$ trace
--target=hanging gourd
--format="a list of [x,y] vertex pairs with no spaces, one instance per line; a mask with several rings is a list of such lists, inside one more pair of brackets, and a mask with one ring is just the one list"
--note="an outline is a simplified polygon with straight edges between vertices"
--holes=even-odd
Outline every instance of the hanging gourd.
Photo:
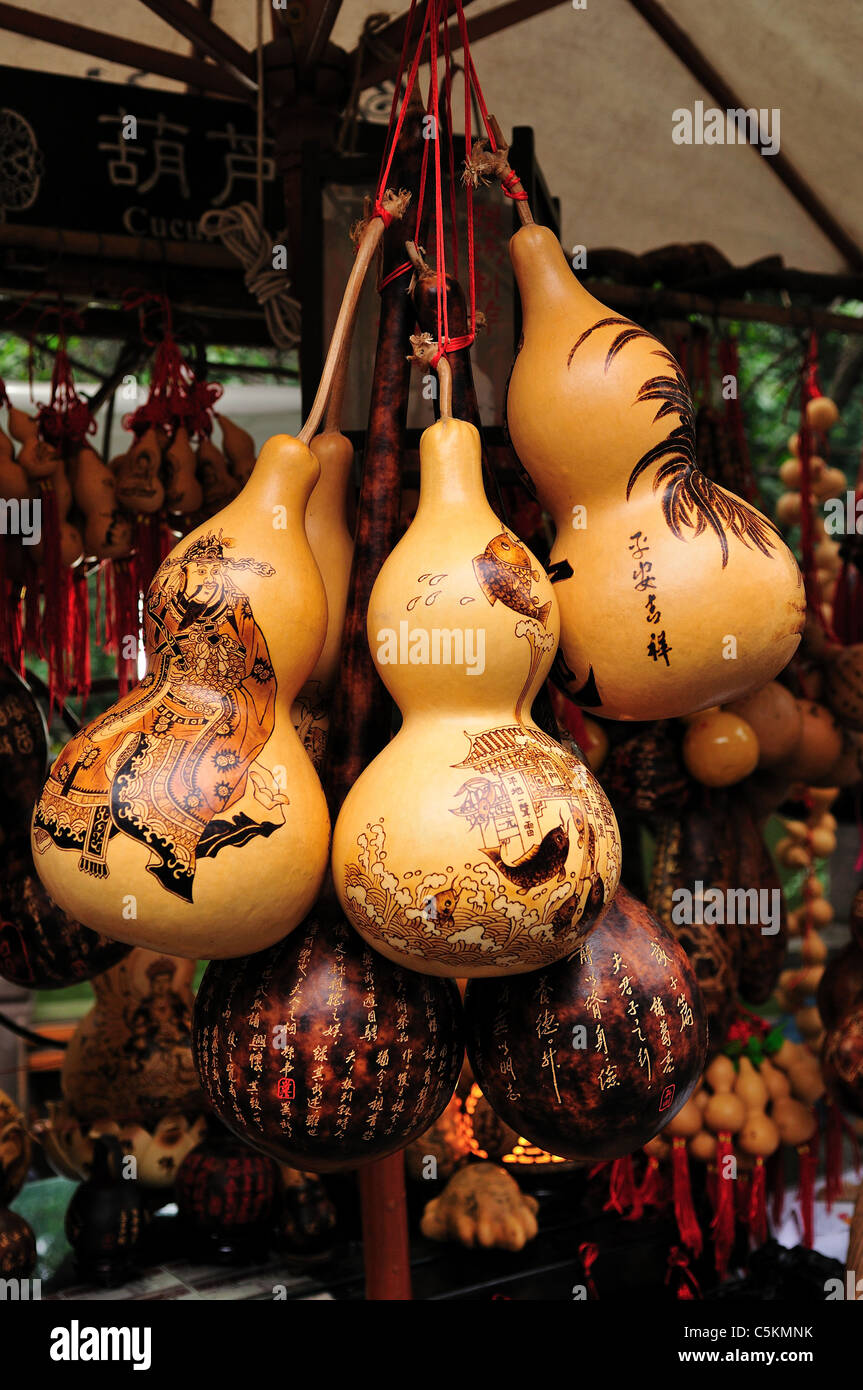
[[0,977],[26,989],[52,989],[65,988],[98,975],[120,961],[131,949],[128,945],[93,932],[74,921],[51,901],[38,878],[32,872],[5,882],[0,889]]
[[609,718],[664,718],[731,701],[764,684],[784,668],[797,648],[805,616],[803,588],[796,561],[769,520],[699,472],[695,456],[692,402],[678,363],[652,335],[595,300],[576,280],[552,231],[530,223],[517,230],[510,247],[524,314],[524,339],[508,385],[507,422],[513,444],[557,530],[551,561],[567,568],[556,590],[562,610],[561,684],[577,702]]
[[560,625],[554,591],[537,561],[490,509],[482,485],[480,443],[476,428],[449,415],[447,364],[441,361],[441,418],[423,433],[420,445],[421,493],[415,520],[380,570],[368,609],[368,638],[377,670],[404,715],[399,733],[359,777],[344,801],[333,835],[333,877],[347,918],[374,948],[401,965],[434,974],[466,977],[511,974],[539,968],[572,951],[581,916],[593,918],[614,895],[621,867],[617,821],[591,770],[537,727],[529,712],[553,660]]
[[313,903],[326,867],[328,821],[323,793],[289,720],[290,703],[317,658],[326,628],[325,592],[303,531],[303,513],[319,469],[303,442],[279,435],[266,444],[242,497],[180,542],[161,565],[147,595],[145,613],[147,673],[141,684],[72,739],[55,762],[35,811],[33,844],[36,867],[50,895],[76,919],[117,939],[174,953],[210,957],[261,949],[295,926]]
[[167,1115],[198,1113],[206,1107],[196,1081],[191,1051],[192,976],[195,968],[189,961],[136,949],[127,958],[94,980],[95,1003],[76,1028],[64,1057],[61,1079],[64,1100],[77,1117],[91,1121],[105,1119],[119,1123],[134,1122],[152,1128]]
[[469,980],[464,1001],[468,1057],[480,1088],[498,1115],[521,1135],[552,1154],[589,1161],[606,1160],[632,1152],[668,1125],[694,1092],[706,1062],[707,1030],[698,985],[685,953],[648,910],[621,887],[614,900],[596,924],[580,934],[573,956],[539,972],[508,980]]
[[327,601],[327,632],[324,644],[314,668],[294,702],[292,717],[295,727],[315,767],[320,770],[323,762],[329,725],[329,706],[333,688],[338,675],[353,554],[353,538],[348,525],[347,503],[354,453],[350,440],[340,432],[338,420],[344,387],[343,375],[339,372],[327,412],[326,429],[310,441],[310,448],[319,461],[321,472],[308,503],[305,520],[306,535],[325,586]]
[[[306,505],[321,469],[308,445],[323,414],[365,275],[384,227],[376,215],[365,228],[343,300],[315,403],[299,438],[280,434],[267,442],[242,493],[219,514],[187,535],[161,563],[145,602],[146,674],[143,681],[71,740],[54,764],[34,813],[32,842],[37,870],[52,899],[83,924],[124,941],[177,955],[218,959],[262,950],[292,930],[313,906],[327,869],[329,819],[322,787],[290,720],[291,703],[313,668],[326,637],[326,594],[303,528]],[[387,194],[392,209],[404,205]]]
[[266,952],[251,958],[210,963],[195,999],[194,1053],[202,1088],[218,1116],[238,1136],[282,1162],[315,1172],[358,1166],[393,1153],[424,1132],[446,1107],[455,1090],[463,1057],[460,998],[455,984],[396,968],[357,939],[328,901],[324,911],[316,909],[296,932]]

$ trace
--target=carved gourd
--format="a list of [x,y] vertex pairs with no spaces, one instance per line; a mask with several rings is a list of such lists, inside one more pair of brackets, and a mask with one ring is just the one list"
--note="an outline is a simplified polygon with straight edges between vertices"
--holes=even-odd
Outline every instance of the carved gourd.
[[225,456],[209,437],[203,436],[200,441],[197,450],[197,476],[202,488],[205,515],[209,515],[227,505],[238,493],[238,485],[230,473]]
[[196,475],[196,456],[190,442],[188,431],[182,425],[177,430],[164,455],[168,476],[166,491],[166,504],[169,511],[175,514],[187,516],[198,511],[203,501],[203,489]]
[[327,866],[328,817],[322,788],[290,721],[291,702],[315,663],[326,633],[325,591],[303,530],[303,514],[318,473],[318,461],[303,443],[287,435],[269,440],[244,491],[221,515],[190,533],[161,564],[145,601],[146,678],[73,738],[55,762],[34,813],[32,842],[37,870],[51,897],[80,923],[119,940],[192,957],[234,956],[263,949],[296,926],[314,902]]
[[599,921],[579,935],[573,956],[543,971],[512,980],[468,982],[464,1004],[468,1054],[476,1079],[490,1105],[518,1134],[554,1155],[599,1162],[627,1154],[650,1140],[675,1117],[695,1091],[706,1061],[707,1024],[695,975],[681,947],[643,905],[622,888]]
[[795,559],[771,523],[759,512],[703,475],[696,465],[691,398],[679,365],[651,334],[597,302],[576,280],[552,231],[532,224],[518,230],[509,247],[524,311],[524,340],[508,384],[507,419],[512,443],[558,530],[551,558],[573,571],[556,586],[562,625],[560,682],[575,701],[610,718],[646,720],[675,716],[733,700],[766,683],[786,666],[798,645],[806,611],[802,583]]
[[222,451],[226,459],[231,473],[237,483],[243,486],[249,477],[255,462],[255,445],[251,434],[224,415],[217,414],[216,418],[219,422],[222,432]]
[[121,557],[128,554],[132,545],[131,525],[128,518],[118,507],[114,474],[91,446],[85,444],[72,460],[71,477],[73,496],[78,509],[85,515],[84,546],[86,554],[100,559]]
[[23,500],[29,496],[29,483],[27,475],[16,459],[12,441],[4,431],[0,430],[0,497],[4,500]]
[[353,552],[353,539],[347,522],[347,495],[353,459],[353,446],[341,432],[327,430],[313,439],[309,445],[321,465],[321,475],[311,495],[305,517],[306,534],[326,588],[328,616],[326,640],[314,669],[294,702],[292,717],[297,731],[316,767],[322,764],[329,721],[329,699],[338,673]]
[[493,513],[483,492],[479,435],[471,424],[444,417],[424,432],[421,442],[421,494],[415,520],[383,566],[373,589],[368,612],[368,635],[377,670],[404,714],[401,730],[355,783],[344,802],[334,833],[333,877],[347,917],[372,946],[399,964],[428,973],[463,977],[517,973],[538,968],[571,952],[581,916],[595,915],[614,895],[620,872],[620,848],[616,821],[604,794],[588,768],[539,729],[530,718],[532,701],[548,673],[557,643],[560,617],[551,584],[533,556]]
[[52,476],[61,465],[61,457],[53,445],[42,439],[34,432],[25,439],[16,459],[31,481],[39,481]]
[[165,490],[160,478],[162,454],[156,429],[149,428],[136,441],[129,450],[119,461],[116,474],[116,495],[119,502],[129,513],[149,515],[160,510],[165,500]]

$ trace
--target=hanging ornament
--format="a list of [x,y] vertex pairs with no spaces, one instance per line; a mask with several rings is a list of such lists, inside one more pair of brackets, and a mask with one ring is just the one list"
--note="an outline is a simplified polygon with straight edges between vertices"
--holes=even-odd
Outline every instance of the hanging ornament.
[[[648,332],[602,306],[578,284],[552,231],[532,224],[521,227],[512,240],[511,253],[524,311],[524,339],[508,387],[507,420],[512,443],[558,528],[551,559],[573,571],[556,586],[563,614],[563,686],[576,701],[611,718],[662,718],[741,697],[781,672],[797,648],[805,614],[800,576],[793,556],[766,517],[704,476],[697,468],[690,394],[677,362]],[[592,599],[598,585],[607,599],[598,606]],[[729,641],[735,642],[736,660],[728,660]],[[616,635],[609,640],[610,616]]]
[[529,711],[553,661],[559,628],[554,591],[536,560],[496,517],[484,496],[478,432],[450,415],[446,369],[442,370],[441,418],[421,436],[421,501],[408,532],[386,561],[375,584],[368,611],[368,637],[377,670],[404,714],[402,729],[352,786],[339,815],[333,837],[334,879],[344,910],[355,927],[375,948],[401,965],[430,973],[465,977],[519,973],[559,959],[573,949],[580,919],[591,920],[614,895],[620,872],[620,841],[611,807],[588,768],[535,725]]
[[458,991],[452,981],[438,981],[395,967],[364,945],[327,907],[310,915],[302,927],[263,955],[210,964],[197,994],[194,1023],[195,1057],[201,1084],[216,1113],[232,1131],[280,1161],[317,1172],[359,1166],[397,1151],[436,1120],[453,1096],[463,1058]]
[[571,958],[541,971],[505,980],[469,980],[465,998],[467,1049],[472,1068],[488,1102],[507,1124],[550,1153],[585,1160],[609,1159],[630,1153],[657,1133],[683,1108],[696,1086],[706,1059],[707,1032],[698,985],[684,952],[646,908],[621,888],[596,925],[582,933]]

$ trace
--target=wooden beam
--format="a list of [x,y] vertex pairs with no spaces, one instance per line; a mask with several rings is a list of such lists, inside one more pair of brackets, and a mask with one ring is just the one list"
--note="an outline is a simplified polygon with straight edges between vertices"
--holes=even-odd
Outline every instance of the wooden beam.
[[702,314],[708,317],[768,323],[786,326],[812,327],[821,331],[833,331],[854,336],[863,334],[863,317],[853,317],[815,309],[805,305],[800,306],[762,303],[751,300],[735,300],[670,290],[618,285],[585,277],[585,282],[600,299],[610,307],[636,313],[648,308],[655,317],[686,321],[692,313]]
[[[534,17],[569,0],[509,0],[509,2],[467,20],[468,40],[472,44]],[[375,61],[362,76],[362,88],[376,85],[387,78],[395,79],[395,65]],[[397,40],[399,51],[404,37],[404,21],[396,21],[376,35],[376,41],[393,42],[386,37],[391,32]],[[452,52],[460,51],[462,44],[457,21],[449,24],[450,47]],[[428,40],[425,41],[423,61],[427,61]]]
[[248,88],[221,68],[180,54],[175,54],[141,43],[0,2],[0,29],[12,32],[50,44],[174,80],[220,94],[247,100],[249,95]]
[[308,12],[304,27],[302,60],[304,68],[312,68],[321,56],[329,40],[333,27],[342,5],[342,0],[307,0]]
[[250,90],[256,90],[255,67],[254,57],[224,30],[187,0],[140,0],[144,5],[197,48],[225,67]]
[[[740,99],[709,60],[688,35],[656,0],[629,0],[630,4],[712,97],[723,110],[747,109],[746,103]],[[851,267],[858,270],[863,269],[863,249],[838,221],[789,158],[780,151],[774,155],[763,157],[765,162]]]

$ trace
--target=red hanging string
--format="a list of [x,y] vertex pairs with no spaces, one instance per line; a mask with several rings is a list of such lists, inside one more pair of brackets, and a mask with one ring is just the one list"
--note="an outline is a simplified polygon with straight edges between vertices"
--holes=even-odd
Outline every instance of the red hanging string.
[[682,1242],[697,1257],[701,1254],[703,1242],[692,1200],[691,1184],[686,1144],[686,1140],[679,1136],[672,1138],[672,1183],[674,1212]]
[[665,1285],[669,1284],[676,1273],[679,1277],[675,1295],[678,1300],[694,1300],[702,1298],[700,1287],[689,1265],[689,1254],[684,1248],[677,1246],[672,1246],[669,1251],[665,1279]]
[[818,1139],[816,1135],[811,1144],[803,1145],[798,1148],[799,1164],[799,1197],[802,1232],[801,1237],[802,1244],[807,1248],[812,1249],[814,1236],[814,1192],[818,1158]]
[[840,1112],[834,1101],[829,1100],[826,1105],[825,1142],[825,1201],[827,1213],[831,1211],[833,1203],[840,1198],[842,1190],[842,1126]]
[[720,1280],[725,1278],[734,1241],[735,1219],[734,1179],[725,1175],[728,1167],[727,1160],[734,1155],[730,1132],[720,1132],[717,1138],[717,1153],[716,1160],[717,1176],[714,1206],[714,1216],[711,1225],[714,1247],[715,1269]]
[[768,1184],[772,1193],[772,1219],[775,1227],[781,1222],[784,1207],[785,1191],[785,1174],[783,1154],[781,1147],[769,1160],[768,1171]]
[[578,1248],[578,1253],[581,1259],[588,1293],[595,1300],[599,1298],[598,1292],[591,1271],[599,1255],[599,1246],[590,1242],[582,1242]]
[[766,1172],[763,1157],[757,1155],[751,1178],[747,1215],[747,1225],[756,1248],[762,1246],[767,1238]]
[[635,1185],[632,1155],[625,1155],[612,1161],[609,1179],[609,1196],[603,1208],[604,1211],[615,1211],[622,1215],[632,1208],[635,1198]]

